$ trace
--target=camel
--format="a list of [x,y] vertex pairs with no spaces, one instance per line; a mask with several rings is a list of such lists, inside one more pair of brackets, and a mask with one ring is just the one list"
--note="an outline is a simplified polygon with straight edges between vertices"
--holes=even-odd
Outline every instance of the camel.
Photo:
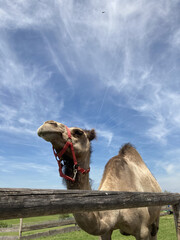
[[[59,164],[60,175],[64,177],[66,185],[68,189],[74,189],[91,190],[91,186],[89,177],[91,148],[91,141],[96,138],[96,133],[94,129],[90,130],[85,130],[80,128],[74,127],[69,128],[61,123],[50,120],[45,122],[37,131],[38,135],[53,145],[54,152]],[[121,209],[117,210],[100,211],[77,213],[74,214],[77,224],[85,231],[90,234],[100,236],[100,240],[111,240],[111,237],[113,230],[119,229],[121,234],[134,236],[138,240],[156,240],[159,223],[160,207],[144,207],[142,208]],[[161,188],[147,167],[139,154],[133,146],[128,143],[121,148],[117,156],[112,157],[106,164],[101,182],[98,190],[103,191],[116,191],[149,192],[161,192]],[[62,171],[62,162],[64,162],[64,166]]]

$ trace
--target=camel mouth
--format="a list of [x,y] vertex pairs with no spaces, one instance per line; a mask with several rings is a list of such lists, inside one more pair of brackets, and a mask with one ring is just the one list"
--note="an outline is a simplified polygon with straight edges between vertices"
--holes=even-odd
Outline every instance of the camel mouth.
[[49,130],[45,131],[40,128],[41,129],[38,129],[37,133],[39,137],[43,137],[47,136],[58,135],[62,136],[62,133],[61,132],[53,131],[47,131]]
[[72,178],[73,178],[73,174],[74,176],[73,171],[74,163],[72,159],[65,157],[63,159],[64,166],[63,164],[63,170],[64,174]]
[[49,135],[54,134],[54,132],[46,131],[38,131],[38,136],[41,137],[46,136],[44,135]]

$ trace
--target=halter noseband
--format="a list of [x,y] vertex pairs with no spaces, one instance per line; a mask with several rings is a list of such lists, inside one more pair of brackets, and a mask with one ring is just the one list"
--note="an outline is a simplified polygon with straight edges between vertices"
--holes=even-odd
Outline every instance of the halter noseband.
[[[83,174],[88,173],[90,170],[90,168],[89,168],[86,170],[82,168],[78,165],[77,160],[76,158],[74,149],[71,136],[71,133],[68,127],[66,126],[65,126],[67,131],[68,137],[68,139],[64,146],[62,150],[58,153],[56,151],[53,146],[53,151],[59,167],[59,172],[60,176],[66,179],[74,182],[76,177],[77,172],[79,171]],[[63,154],[65,153],[68,148],[69,146],[71,149],[74,164],[73,167],[73,178],[72,178],[68,176],[63,173],[62,169],[64,165],[62,163],[63,159],[62,158]]]

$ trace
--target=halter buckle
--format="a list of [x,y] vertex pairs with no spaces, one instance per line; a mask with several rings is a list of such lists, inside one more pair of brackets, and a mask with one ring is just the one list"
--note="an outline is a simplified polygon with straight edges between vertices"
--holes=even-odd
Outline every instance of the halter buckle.
[[75,164],[73,167],[73,180],[75,180],[77,173],[78,170],[77,169]]

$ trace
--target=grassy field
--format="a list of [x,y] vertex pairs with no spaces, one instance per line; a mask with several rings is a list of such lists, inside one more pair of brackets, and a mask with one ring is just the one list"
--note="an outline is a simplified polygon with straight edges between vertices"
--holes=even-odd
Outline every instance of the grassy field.
[[[52,215],[48,216],[34,217],[28,218],[24,218],[23,220],[23,224],[24,224],[33,223],[31,224],[45,221],[57,220],[59,219],[59,215]],[[12,219],[8,220],[0,221],[0,226],[2,222],[3,223],[4,223],[10,226],[12,226],[14,224],[19,224],[19,221],[21,220],[17,219]]]
[[[160,217],[160,227],[158,235],[158,240],[176,240],[176,234],[175,229],[174,220],[172,215],[168,216]],[[75,232],[46,237],[37,238],[37,240],[85,240],[83,239],[90,240],[98,240],[99,238],[88,234],[83,231],[79,231]],[[23,223],[35,223],[52,220],[57,220],[59,219],[59,215],[55,215],[51,216],[43,217],[29,218],[23,219]],[[117,230],[113,232],[112,239],[115,240],[121,239],[122,240],[133,240],[136,238],[127,236],[120,235],[119,231]],[[8,220],[2,222],[9,225],[15,224],[19,224],[19,219],[16,219],[12,220]],[[39,232],[46,231],[46,229],[42,230],[27,232],[22,235],[27,235],[32,234],[36,232]],[[0,236],[5,235],[17,235],[17,233],[12,233],[2,234],[1,232]]]
[[[175,240],[177,239],[176,236],[174,220],[172,215],[170,216],[165,216],[160,218],[160,227],[158,235],[158,240]],[[68,240],[85,240],[83,239],[90,240],[98,240],[99,238],[88,234],[83,231],[79,231],[77,232],[76,232],[65,234],[58,235],[44,238],[39,238],[36,240]],[[118,239],[125,240],[134,240],[135,238],[131,236],[126,236],[120,235],[119,231],[117,230],[113,232],[112,239],[115,240],[120,240]]]
[[[39,223],[48,221],[59,220],[62,216],[60,218],[60,215],[52,215],[50,216],[44,216],[38,217],[24,218],[23,220],[23,224],[37,224]],[[12,219],[8,220],[0,221],[0,226],[4,226],[11,227],[18,225],[19,226],[20,219]],[[23,236],[33,234],[39,232],[43,232],[47,231],[47,229],[43,229],[41,230],[37,230],[29,232],[27,232],[23,233]],[[0,233],[0,236],[14,236],[18,235],[18,232],[12,232],[8,233]],[[55,228],[50,228],[53,229],[57,229]],[[71,214],[70,216],[72,216]]]

